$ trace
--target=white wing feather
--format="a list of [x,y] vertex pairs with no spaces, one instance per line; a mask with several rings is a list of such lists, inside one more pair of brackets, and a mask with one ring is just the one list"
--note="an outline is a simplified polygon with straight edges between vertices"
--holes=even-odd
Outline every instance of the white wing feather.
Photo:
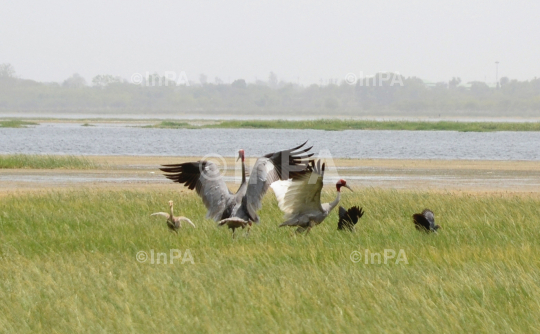
[[320,202],[320,196],[323,185],[323,176],[313,172],[307,174],[296,180],[278,181],[271,186],[275,193],[279,208],[285,213],[285,218],[288,219],[294,215],[306,213],[322,212],[324,211]]

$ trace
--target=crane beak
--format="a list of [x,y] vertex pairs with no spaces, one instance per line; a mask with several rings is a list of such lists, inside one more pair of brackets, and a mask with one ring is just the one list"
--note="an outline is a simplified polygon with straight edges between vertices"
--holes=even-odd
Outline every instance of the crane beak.
[[351,188],[351,187],[347,185],[343,186],[347,188],[352,192],[354,192]]
[[239,154],[236,160],[237,161],[241,158],[241,154]]

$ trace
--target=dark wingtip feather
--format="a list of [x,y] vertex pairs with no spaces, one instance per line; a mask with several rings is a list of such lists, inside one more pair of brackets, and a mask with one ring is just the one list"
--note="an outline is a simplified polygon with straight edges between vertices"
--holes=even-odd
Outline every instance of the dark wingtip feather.
[[339,209],[339,213],[338,230],[342,230],[346,229],[352,231],[360,218],[362,217],[364,213],[362,209],[357,206],[352,207],[347,210],[340,206]]

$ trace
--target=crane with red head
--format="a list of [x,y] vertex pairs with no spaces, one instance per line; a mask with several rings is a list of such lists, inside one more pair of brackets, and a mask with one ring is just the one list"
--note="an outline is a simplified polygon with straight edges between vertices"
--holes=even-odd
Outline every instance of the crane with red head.
[[336,183],[337,196],[334,201],[327,203],[321,203],[320,199],[323,186],[323,181],[325,166],[319,161],[310,160],[310,163],[304,171],[294,174],[290,180],[274,182],[271,186],[275,194],[280,208],[284,213],[285,221],[279,226],[297,226],[297,232],[304,232],[309,233],[312,227],[320,224],[339,203],[341,196],[341,188],[344,187],[352,191],[345,180],[341,179]]
[[313,153],[309,153],[311,147],[305,148],[306,142],[293,148],[267,154],[257,159],[251,171],[250,178],[246,180],[245,160],[244,149],[239,150],[237,160],[242,159],[242,182],[236,193],[232,193],[228,188],[216,164],[207,160],[164,165],[160,168],[168,179],[181,184],[191,190],[195,190],[201,198],[207,209],[207,217],[216,220],[220,226],[226,225],[234,231],[237,227],[251,226],[253,222],[259,223],[259,217],[257,211],[262,207],[262,199],[270,185],[275,181],[288,179],[292,174],[302,171]]

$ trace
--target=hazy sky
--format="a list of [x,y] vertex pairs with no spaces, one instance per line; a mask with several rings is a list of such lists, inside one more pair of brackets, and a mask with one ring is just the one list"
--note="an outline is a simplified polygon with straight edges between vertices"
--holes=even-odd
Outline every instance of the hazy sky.
[[65,0],[31,1],[2,1],[0,16],[0,63],[11,63],[20,77],[43,81],[61,81],[76,72],[90,81],[96,74],[114,74],[128,79],[135,73],[174,71],[179,74],[183,71],[190,80],[198,81],[200,72],[206,74],[212,82],[216,76],[227,82],[241,77],[251,83],[256,78],[266,80],[270,71],[274,71],[280,79],[304,83],[318,83],[320,79],[344,79],[348,73],[369,75],[382,71],[396,71],[406,76],[417,76],[429,81],[446,81],[455,75],[465,80],[495,81],[495,61],[499,60],[499,75],[522,80],[540,77],[540,1],[409,1],[204,1],[69,1]]

